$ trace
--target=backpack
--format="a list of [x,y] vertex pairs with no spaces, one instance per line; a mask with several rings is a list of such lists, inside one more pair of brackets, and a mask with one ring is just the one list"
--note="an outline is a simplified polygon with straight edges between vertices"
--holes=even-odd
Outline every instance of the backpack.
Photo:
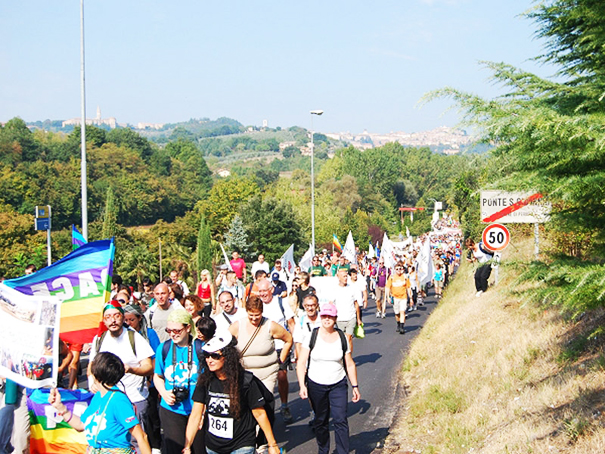
[[[203,359],[204,359],[203,355],[202,348],[204,344],[200,339],[197,338],[193,340],[194,347],[197,356],[199,364],[203,364]],[[167,340],[162,345],[162,359],[164,363],[165,363],[170,347],[172,340]]]
[[[133,329],[123,328],[127,331],[131,347],[136,358],[135,332]],[[97,340],[95,344],[95,351],[98,355],[103,341],[108,331],[104,331],[98,338],[97,336]]]
[[[272,392],[265,386],[263,382],[259,379],[251,372],[244,371],[243,386],[244,393],[245,395],[252,382],[256,383],[265,401],[264,407],[266,414],[272,428],[275,421],[275,398]],[[262,446],[267,443],[264,432],[260,429],[256,438],[256,446]]]
[[[345,359],[346,353],[348,349],[348,342],[346,337],[343,331],[337,328],[334,329],[338,332],[341,342],[341,346],[343,350],[343,355],[342,359],[345,372],[347,371],[346,366]],[[309,358],[307,362],[307,371],[306,375],[308,375],[308,371],[310,364],[310,356],[313,349],[316,343],[318,335],[319,327],[317,327],[312,330],[309,346]]]

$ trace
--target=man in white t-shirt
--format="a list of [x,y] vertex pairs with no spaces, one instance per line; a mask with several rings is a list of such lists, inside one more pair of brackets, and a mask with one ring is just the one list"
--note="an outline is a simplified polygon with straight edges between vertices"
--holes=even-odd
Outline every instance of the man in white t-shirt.
[[265,271],[267,275],[269,274],[270,270],[269,263],[266,262],[263,254],[259,254],[258,258],[259,259],[252,264],[251,272],[251,276],[255,276],[256,275],[256,271],[261,270]]
[[91,372],[91,364],[98,352],[111,352],[120,358],[124,364],[126,373],[118,385],[119,389],[123,386],[126,395],[135,406],[137,417],[143,423],[147,409],[147,398],[149,394],[146,377],[153,374],[153,364],[152,359],[154,352],[147,341],[140,334],[124,325],[124,311],[118,302],[111,302],[106,305],[103,311],[103,322],[108,330],[93,339],[87,372],[91,393],[98,390]]
[[296,358],[298,358],[301,346],[305,341],[307,337],[311,335],[313,329],[321,325],[321,319],[319,316],[319,304],[317,296],[314,294],[308,294],[303,301],[303,308],[305,312],[296,322],[293,337],[293,341],[295,345]]
[[240,308],[244,309],[245,307],[244,295],[245,291],[244,287],[240,284],[234,271],[229,270],[226,274],[225,278],[222,283],[218,293],[220,293],[223,291],[228,291],[234,296],[235,300],[235,304]]
[[218,303],[220,308],[222,309],[220,313],[215,314],[211,317],[215,320],[216,326],[216,333],[225,333],[229,331],[229,326],[233,323],[241,319],[246,317],[246,311],[243,309],[239,309],[235,303],[235,299],[231,292],[224,290],[218,296]]
[[337,323],[338,328],[344,332],[349,342],[351,352],[353,352],[353,347],[352,340],[354,331],[356,324],[361,324],[361,315],[357,296],[358,290],[353,286],[348,284],[348,272],[344,267],[337,271],[338,285],[332,295],[333,300],[331,301],[336,307],[338,312]]
[[[263,303],[263,316],[287,329],[290,333],[294,332],[295,327],[294,314],[287,301],[278,296],[273,296],[273,284],[267,279],[261,279],[257,284],[259,296]],[[287,374],[288,367],[290,363],[289,359],[280,364],[277,378],[279,395],[282,403],[281,408],[281,412],[285,422],[289,423],[293,421],[292,415],[288,406],[288,396],[289,386]],[[284,346],[284,342],[275,338],[275,348],[278,353],[279,358],[281,351]]]
[[366,309],[368,302],[367,282],[363,277],[359,279],[358,269],[353,268],[349,270],[349,276],[350,280],[349,284],[355,288],[357,292],[356,298],[359,305],[363,304],[363,308]]

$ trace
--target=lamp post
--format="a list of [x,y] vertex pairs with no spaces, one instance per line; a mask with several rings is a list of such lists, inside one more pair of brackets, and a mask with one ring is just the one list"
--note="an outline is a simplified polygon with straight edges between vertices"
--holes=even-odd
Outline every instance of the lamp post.
[[88,240],[88,224],[87,201],[87,174],[86,151],[86,114],[85,91],[85,52],[84,29],[84,0],[81,0],[80,4],[81,20],[81,193],[82,227],[82,233],[85,239]]
[[311,196],[312,200],[311,205],[311,212],[312,234],[312,243],[313,255],[315,252],[315,214],[314,191],[314,142],[313,119],[313,115],[317,115],[319,116],[323,114],[323,110],[310,110],[311,118]]

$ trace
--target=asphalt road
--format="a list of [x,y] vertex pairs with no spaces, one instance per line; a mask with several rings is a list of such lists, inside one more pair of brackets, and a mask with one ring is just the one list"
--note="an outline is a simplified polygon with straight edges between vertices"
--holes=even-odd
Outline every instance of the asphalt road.
[[[431,291],[429,296],[425,301],[425,305],[408,314],[405,334],[401,335],[395,332],[396,324],[394,314],[390,305],[385,319],[375,318],[376,309],[373,301],[369,301],[368,306],[363,315],[366,337],[362,339],[354,339],[354,352],[353,357],[357,366],[359,384],[362,397],[358,403],[352,403],[349,399],[348,412],[351,452],[358,454],[367,454],[372,452],[386,437],[403,394],[398,388],[398,375],[404,356],[410,345],[411,340],[417,335],[437,303]],[[289,401],[294,420],[293,424],[285,425],[280,414],[276,414],[275,435],[280,446],[286,450],[288,454],[306,454],[318,451],[313,431],[308,424],[310,417],[309,403],[299,398],[295,371],[289,371],[290,386]],[[331,447],[334,451],[334,435],[331,427]],[[277,396],[276,401],[276,410],[281,403]]]

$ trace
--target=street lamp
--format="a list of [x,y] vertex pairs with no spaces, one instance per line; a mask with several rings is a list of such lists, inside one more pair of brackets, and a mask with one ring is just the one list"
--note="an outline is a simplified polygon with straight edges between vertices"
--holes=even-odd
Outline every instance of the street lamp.
[[311,196],[312,200],[311,207],[312,236],[312,243],[313,255],[315,252],[315,214],[314,191],[314,142],[313,119],[313,115],[317,115],[319,116],[323,114],[323,110],[310,110],[311,118]]

